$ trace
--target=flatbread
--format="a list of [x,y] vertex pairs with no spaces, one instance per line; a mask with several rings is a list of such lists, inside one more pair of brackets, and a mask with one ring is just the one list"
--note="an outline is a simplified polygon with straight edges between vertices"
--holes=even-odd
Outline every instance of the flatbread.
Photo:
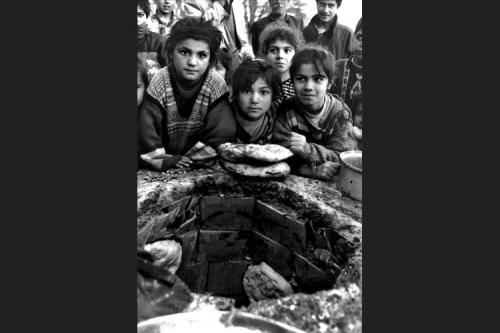
[[267,144],[263,145],[255,144],[244,144],[226,143],[219,146],[219,154],[224,159],[231,162],[246,162],[250,159],[252,159],[265,162],[274,163],[286,160],[294,154],[288,149],[279,145],[273,144]]
[[290,166],[285,162],[281,162],[268,165],[264,166],[258,166],[242,163],[235,163],[227,161],[221,160],[221,163],[224,168],[229,171],[236,174],[250,177],[271,178],[276,178],[288,176],[290,173]]

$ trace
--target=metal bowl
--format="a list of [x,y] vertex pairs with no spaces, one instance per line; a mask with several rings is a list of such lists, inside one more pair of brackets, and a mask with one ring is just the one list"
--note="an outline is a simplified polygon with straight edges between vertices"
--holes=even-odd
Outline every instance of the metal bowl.
[[339,181],[338,185],[342,191],[352,198],[357,200],[362,201],[362,151],[354,150],[340,153],[341,165],[339,175]]
[[137,329],[137,333],[167,333],[200,332],[223,333],[256,333],[260,332],[273,333],[306,333],[301,330],[274,320],[255,315],[237,310],[230,311],[204,310],[169,315],[152,318],[138,323]]

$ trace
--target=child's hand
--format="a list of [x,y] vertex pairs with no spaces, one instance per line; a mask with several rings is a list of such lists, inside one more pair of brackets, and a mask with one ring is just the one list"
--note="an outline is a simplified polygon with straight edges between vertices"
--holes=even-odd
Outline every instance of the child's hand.
[[355,126],[353,126],[353,132],[352,130],[354,137],[358,140],[362,140],[362,129],[359,128]]
[[190,167],[193,162],[189,157],[183,156],[178,160],[180,161],[177,161],[176,166],[178,168],[186,168]]
[[319,179],[326,180],[332,180],[335,175],[336,174],[337,174],[339,170],[340,164],[335,162],[330,161],[326,161],[317,167],[317,173],[316,177]]
[[291,132],[290,143],[290,150],[295,153],[296,152],[304,152],[307,142],[306,137],[302,135],[295,132]]

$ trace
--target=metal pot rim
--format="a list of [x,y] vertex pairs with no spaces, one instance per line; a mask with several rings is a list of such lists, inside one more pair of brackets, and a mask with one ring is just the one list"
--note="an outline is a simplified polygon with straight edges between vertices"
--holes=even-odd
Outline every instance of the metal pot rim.
[[362,151],[356,150],[349,150],[351,151],[346,151],[339,154],[341,163],[343,165],[349,169],[362,174],[362,169],[354,166],[344,161],[346,160],[343,159],[350,157],[362,157]]

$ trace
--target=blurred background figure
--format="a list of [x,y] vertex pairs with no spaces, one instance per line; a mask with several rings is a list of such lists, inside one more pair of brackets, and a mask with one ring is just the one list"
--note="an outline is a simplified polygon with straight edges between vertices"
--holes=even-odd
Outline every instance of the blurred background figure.
[[151,12],[149,0],[137,0],[137,56],[143,61],[147,74],[149,80],[163,67],[167,65],[166,42],[166,36],[162,36],[154,32],[151,32],[148,27],[148,19],[150,16]]
[[227,50],[232,58],[233,66],[237,66],[243,58],[253,58],[254,54],[248,40],[248,32],[246,24],[244,8],[241,0],[184,0],[181,4],[179,14],[183,17],[203,17],[210,22],[221,31],[223,37],[221,47]]
[[155,32],[161,35],[166,36],[168,35],[172,26],[175,21],[179,19],[178,14],[176,11],[178,7],[175,0],[154,0],[155,6],[155,11],[151,18],[149,23],[149,27],[150,31]]
[[280,22],[284,23],[290,27],[297,29],[298,31],[302,31],[304,25],[302,20],[295,17],[287,13],[290,4],[290,0],[269,0],[270,14],[257,21],[252,24],[250,31],[253,51],[256,56],[260,56],[259,51],[259,38],[262,32],[268,25],[275,24]]
[[308,26],[304,28],[303,33],[304,38],[307,43],[315,43],[324,47],[335,56],[335,60],[347,58],[351,55],[351,44],[353,33],[349,27],[338,23],[338,17],[337,12],[342,3],[342,0],[316,0],[317,8],[317,13],[311,20]]

